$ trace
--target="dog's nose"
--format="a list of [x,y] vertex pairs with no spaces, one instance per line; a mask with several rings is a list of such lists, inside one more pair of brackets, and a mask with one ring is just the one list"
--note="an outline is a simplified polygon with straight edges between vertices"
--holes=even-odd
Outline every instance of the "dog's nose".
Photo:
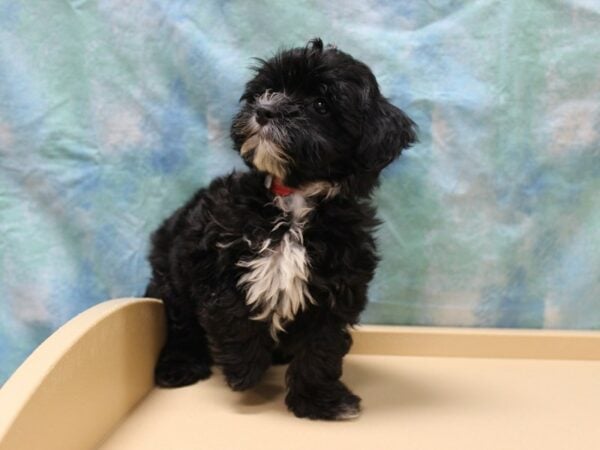
[[274,117],[274,112],[269,109],[261,107],[258,107],[255,112],[256,116],[256,121],[261,125],[265,125],[268,121]]

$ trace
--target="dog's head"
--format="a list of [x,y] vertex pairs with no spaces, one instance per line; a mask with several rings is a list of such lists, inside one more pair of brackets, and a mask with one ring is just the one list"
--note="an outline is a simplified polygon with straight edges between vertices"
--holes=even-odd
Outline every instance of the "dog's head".
[[358,195],[368,195],[376,184],[380,171],[416,140],[415,123],[400,110],[391,104],[381,95],[376,79],[369,68],[349,55],[331,46],[324,47],[321,39],[314,39],[305,47],[283,51],[268,60],[259,60],[255,77],[248,83],[240,100],[244,104],[232,123],[231,132],[235,147],[248,165],[282,179],[285,184],[296,187],[315,181],[326,181],[338,184]]

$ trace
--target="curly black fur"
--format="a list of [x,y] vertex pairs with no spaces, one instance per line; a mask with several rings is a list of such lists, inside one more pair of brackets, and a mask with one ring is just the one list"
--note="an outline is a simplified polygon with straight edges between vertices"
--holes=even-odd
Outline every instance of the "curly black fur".
[[[254,386],[272,363],[288,363],[286,405],[296,416],[317,419],[343,419],[358,415],[360,399],[341,383],[342,359],[352,345],[348,327],[356,323],[367,302],[367,288],[378,262],[373,232],[378,223],[370,199],[380,171],[416,140],[414,124],[405,114],[382,97],[375,78],[367,66],[348,55],[315,39],[306,47],[283,51],[267,61],[261,60],[241,99],[242,105],[232,124],[232,140],[251,170],[218,178],[172,215],[153,235],[150,260],[153,272],[146,295],[164,300],[169,335],[156,368],[156,382],[161,386],[182,386],[210,376],[212,363],[220,366],[231,389],[244,390]],[[304,293],[299,304],[277,318],[277,308],[283,308],[290,299],[285,284],[277,291],[276,304],[259,297],[254,305],[249,301],[252,281],[241,281],[250,270],[249,264],[264,255],[273,256],[273,270],[281,270],[277,264],[286,257],[284,247],[305,258],[308,277],[294,272],[290,282]],[[265,187],[265,167],[274,167],[286,185],[299,189],[291,196],[301,209],[281,207],[286,201]]]

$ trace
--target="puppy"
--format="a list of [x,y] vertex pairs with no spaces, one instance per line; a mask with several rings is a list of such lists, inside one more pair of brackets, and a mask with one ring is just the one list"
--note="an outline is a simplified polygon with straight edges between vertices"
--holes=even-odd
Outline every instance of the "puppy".
[[164,300],[168,334],[154,374],[159,386],[174,387],[187,385],[210,376],[212,363],[221,367],[228,385],[237,392],[253,387],[272,363],[287,363],[285,405],[298,417],[332,420],[354,418],[360,413],[360,399],[340,381],[343,358],[352,344],[348,328],[356,323],[367,302],[367,288],[378,262],[373,232],[378,223],[370,200],[381,170],[416,140],[415,123],[381,95],[375,77],[367,66],[332,46],[323,47],[321,39],[314,39],[304,48],[285,50],[268,60],[260,61],[240,100],[242,108],[234,118],[230,133],[236,149],[251,170],[218,178],[167,219],[153,235],[150,260],[153,271],[146,295]]

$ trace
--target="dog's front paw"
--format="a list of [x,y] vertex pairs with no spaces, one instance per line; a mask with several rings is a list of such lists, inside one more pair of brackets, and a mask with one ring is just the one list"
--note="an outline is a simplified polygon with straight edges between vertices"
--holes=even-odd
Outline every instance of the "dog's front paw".
[[227,366],[223,367],[223,373],[227,383],[232,390],[237,391],[244,391],[256,385],[260,380],[264,372],[264,368],[257,366],[251,366],[242,365],[238,366]]
[[286,397],[286,404],[289,410],[293,412],[297,417],[304,418],[327,420],[345,420],[357,418],[360,414],[360,398],[352,393],[342,382],[337,382],[315,387],[291,390]]
[[210,377],[211,373],[210,364],[206,362],[190,357],[187,355],[170,354],[161,356],[155,369],[155,381],[158,386],[165,387],[179,387],[189,385],[206,378]]

